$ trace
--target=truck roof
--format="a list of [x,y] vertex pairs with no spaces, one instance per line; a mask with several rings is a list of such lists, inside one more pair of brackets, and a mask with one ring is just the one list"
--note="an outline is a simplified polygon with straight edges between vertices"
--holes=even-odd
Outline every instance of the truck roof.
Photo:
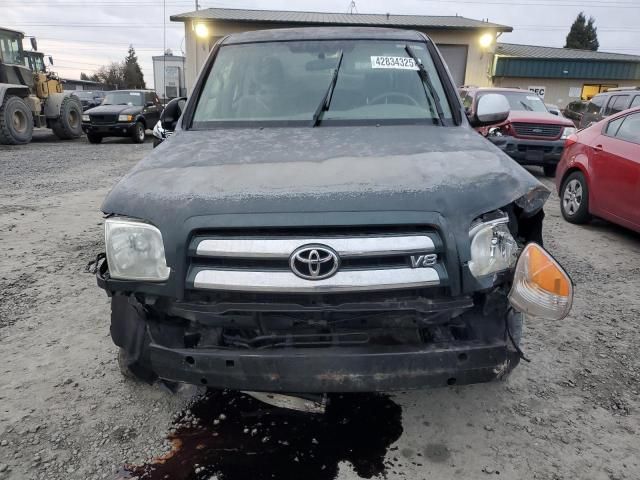
[[229,35],[222,44],[232,44],[277,41],[316,40],[366,40],[386,40],[419,41],[424,40],[423,34],[413,30],[368,27],[308,27],[304,28],[272,29],[243,32]]
[[4,31],[9,32],[14,34],[18,34],[22,37],[24,37],[25,36],[23,32],[18,30],[12,29],[5,27],[0,27],[0,32]]

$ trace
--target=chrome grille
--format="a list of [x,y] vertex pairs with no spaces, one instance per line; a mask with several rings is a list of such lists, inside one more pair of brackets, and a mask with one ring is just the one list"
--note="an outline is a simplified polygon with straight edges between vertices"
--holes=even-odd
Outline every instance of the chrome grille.
[[[252,235],[196,234],[190,242],[189,251],[190,262],[187,277],[187,289],[245,292],[298,293],[312,294],[317,293],[359,292],[417,288],[441,285],[444,277],[444,265],[442,261],[442,242],[437,232],[397,232],[389,233],[372,231],[352,234],[320,234],[312,231],[307,235],[277,234],[273,235],[257,234]],[[296,249],[309,245],[325,246],[336,252],[339,258],[340,266],[336,273],[325,279],[307,279],[293,273],[289,259]]]
[[556,138],[560,137],[563,126],[558,125],[527,123],[520,123],[514,122],[512,125],[517,137],[533,137]]

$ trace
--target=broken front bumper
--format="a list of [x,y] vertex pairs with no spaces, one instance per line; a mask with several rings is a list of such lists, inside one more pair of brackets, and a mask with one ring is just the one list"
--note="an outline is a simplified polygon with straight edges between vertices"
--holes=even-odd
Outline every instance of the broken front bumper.
[[489,136],[488,139],[512,158],[522,165],[536,165],[540,166],[549,165],[556,165],[559,161],[562,155],[564,148],[565,140],[560,139],[554,140],[521,139],[516,137],[508,136]]
[[466,345],[439,347],[390,347],[375,349],[335,348],[258,351],[207,349],[171,349],[152,343],[150,347],[153,368],[160,377],[168,380],[241,390],[250,390],[272,392],[297,392],[312,393],[389,391],[485,382],[502,377],[518,364],[518,355],[508,350],[504,344]]

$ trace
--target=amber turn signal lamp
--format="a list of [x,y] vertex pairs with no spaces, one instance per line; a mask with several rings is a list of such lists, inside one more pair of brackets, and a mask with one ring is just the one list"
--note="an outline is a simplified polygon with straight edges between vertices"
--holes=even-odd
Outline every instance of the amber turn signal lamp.
[[539,245],[535,243],[529,243],[521,253],[516,266],[513,284],[509,297],[509,301],[514,308],[530,316],[558,320],[565,318],[571,310],[573,295],[573,286],[569,277],[562,267]]

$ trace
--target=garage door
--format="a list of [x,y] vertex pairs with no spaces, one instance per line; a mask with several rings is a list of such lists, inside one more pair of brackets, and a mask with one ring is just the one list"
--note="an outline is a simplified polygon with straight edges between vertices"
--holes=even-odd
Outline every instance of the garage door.
[[437,46],[448,66],[456,86],[460,86],[465,85],[465,77],[467,61],[467,51],[468,47],[465,45],[454,45],[438,44]]

